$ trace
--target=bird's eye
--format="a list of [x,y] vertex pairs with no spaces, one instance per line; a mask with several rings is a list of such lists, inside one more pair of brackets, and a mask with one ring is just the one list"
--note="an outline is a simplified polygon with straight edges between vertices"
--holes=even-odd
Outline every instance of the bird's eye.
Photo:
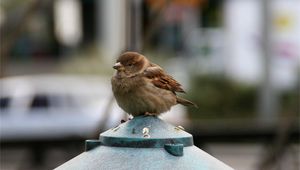
[[129,66],[133,66],[133,64],[131,63],[129,64],[127,65]]

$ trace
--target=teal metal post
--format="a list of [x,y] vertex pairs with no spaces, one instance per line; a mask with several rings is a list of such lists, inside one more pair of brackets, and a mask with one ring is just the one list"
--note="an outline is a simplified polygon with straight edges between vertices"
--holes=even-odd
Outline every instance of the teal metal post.
[[192,135],[184,131],[182,127],[175,127],[167,123],[155,116],[138,116],[116,127],[106,131],[100,134],[99,140],[86,140],[86,151],[55,169],[60,170],[128,170],[166,170],[164,169],[181,170],[232,170],[232,168],[193,145],[193,139]]

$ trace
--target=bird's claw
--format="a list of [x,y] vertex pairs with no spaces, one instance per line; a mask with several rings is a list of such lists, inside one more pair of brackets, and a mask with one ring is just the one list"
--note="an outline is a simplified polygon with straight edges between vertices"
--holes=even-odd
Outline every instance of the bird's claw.
[[124,123],[132,119],[133,118],[128,118],[128,120],[123,119],[122,118],[120,122],[123,123]]
[[145,112],[145,114],[143,115],[148,116],[156,116],[156,114],[154,113]]

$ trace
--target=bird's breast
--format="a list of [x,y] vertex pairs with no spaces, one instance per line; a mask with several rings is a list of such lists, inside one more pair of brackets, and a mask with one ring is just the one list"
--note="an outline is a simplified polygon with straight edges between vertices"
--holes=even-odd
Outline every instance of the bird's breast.
[[120,80],[118,79],[112,79],[112,83],[114,95],[116,99],[119,106],[127,112],[135,115],[147,112],[152,113],[161,113],[169,110],[171,106],[176,105],[176,96],[170,91],[156,87],[150,81],[146,79],[131,79],[130,81],[127,79]]
[[134,91],[141,86],[142,86],[146,83],[141,78],[137,77],[133,77],[127,78],[128,77],[122,78],[120,78],[116,76],[114,76],[111,81],[112,87],[112,91],[113,89],[114,94],[124,94],[124,95],[131,92],[132,91]]

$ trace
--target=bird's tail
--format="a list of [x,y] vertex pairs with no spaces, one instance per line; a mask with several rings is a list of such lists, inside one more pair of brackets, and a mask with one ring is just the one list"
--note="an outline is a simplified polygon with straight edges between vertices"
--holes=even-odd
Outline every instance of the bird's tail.
[[177,96],[177,103],[181,104],[185,106],[192,106],[198,108],[198,106],[192,102],[186,99],[182,98],[181,98]]

